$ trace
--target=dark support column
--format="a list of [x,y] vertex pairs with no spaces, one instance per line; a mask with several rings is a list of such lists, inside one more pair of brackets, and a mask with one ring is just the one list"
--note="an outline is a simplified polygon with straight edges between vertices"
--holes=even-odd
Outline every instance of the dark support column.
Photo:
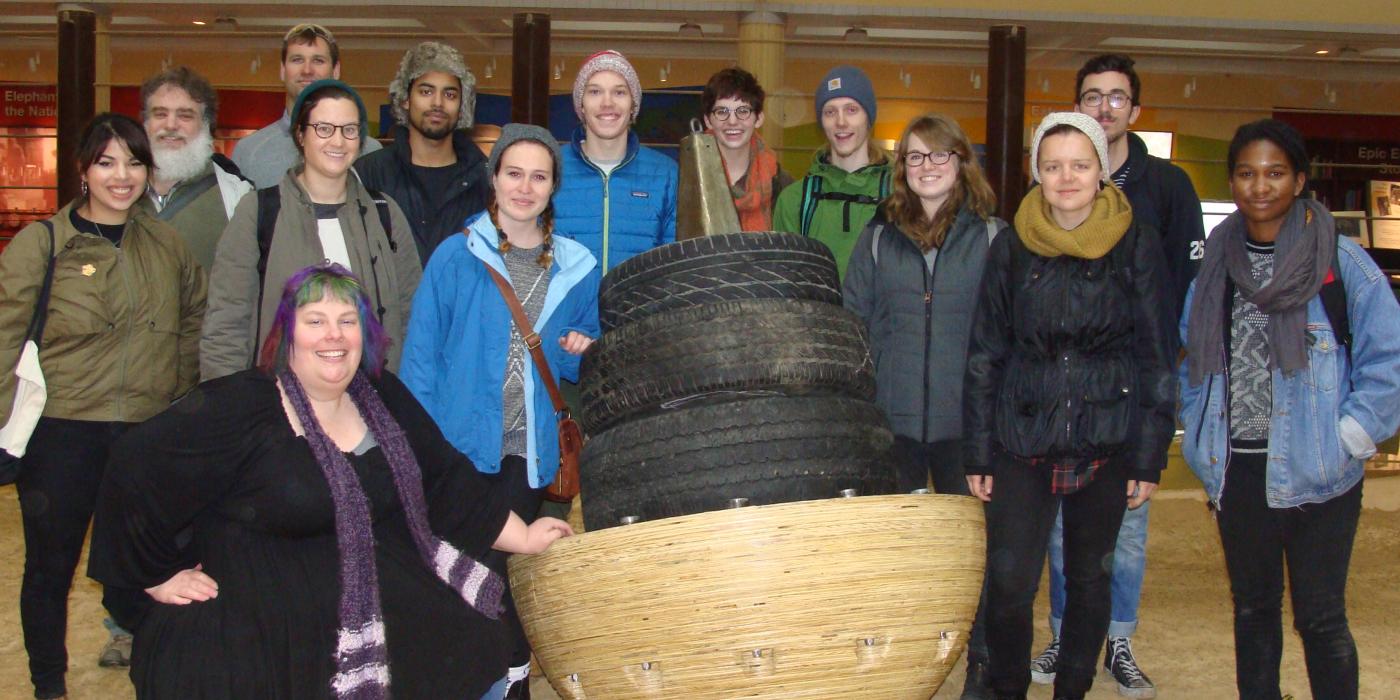
[[548,127],[548,109],[550,69],[550,15],[540,13],[516,13],[513,19],[512,97],[511,106],[511,121],[519,123],[528,123]]
[[989,41],[987,121],[987,166],[989,181],[997,195],[999,217],[1011,221],[1025,192],[1025,176],[1023,168],[1026,46],[1026,28],[1014,25],[999,25],[991,27]]
[[96,15],[90,8],[74,5],[60,5],[58,12],[57,98],[58,102],[57,165],[58,175],[58,203],[60,207],[79,195],[81,178],[74,165],[78,143],[83,128],[95,114],[95,61]]

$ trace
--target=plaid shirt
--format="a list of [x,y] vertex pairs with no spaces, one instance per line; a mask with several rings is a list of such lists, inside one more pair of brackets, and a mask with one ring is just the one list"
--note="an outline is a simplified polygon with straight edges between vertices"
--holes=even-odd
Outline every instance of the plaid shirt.
[[1070,495],[1088,486],[1093,480],[1098,469],[1108,462],[1107,458],[1073,462],[1059,462],[1047,457],[1016,458],[1031,466],[1040,466],[1049,465],[1052,469],[1051,492],[1056,495]]

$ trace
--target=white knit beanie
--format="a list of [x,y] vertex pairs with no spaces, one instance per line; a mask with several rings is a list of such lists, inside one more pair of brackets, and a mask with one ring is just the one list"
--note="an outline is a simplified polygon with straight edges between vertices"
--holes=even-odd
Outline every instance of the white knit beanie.
[[582,103],[584,91],[589,79],[595,74],[602,71],[616,72],[624,78],[632,98],[631,120],[635,121],[639,114],[642,100],[642,89],[635,69],[620,52],[613,50],[605,50],[594,54],[585,61],[580,68],[575,81],[573,91],[573,100],[577,116],[582,120],[584,116]]
[[1106,135],[1101,126],[1093,117],[1077,112],[1055,112],[1047,115],[1037,128],[1034,134],[1031,150],[1030,166],[1034,180],[1038,181],[1038,149],[1045,134],[1056,126],[1067,125],[1080,131],[1088,137],[1096,150],[1101,164],[1101,181],[1106,183],[1110,181],[1111,176]]

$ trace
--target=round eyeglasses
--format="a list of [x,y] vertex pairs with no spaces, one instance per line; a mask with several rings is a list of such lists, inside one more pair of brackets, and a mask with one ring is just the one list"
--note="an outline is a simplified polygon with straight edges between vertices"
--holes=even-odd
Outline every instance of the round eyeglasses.
[[942,165],[948,163],[956,153],[952,151],[926,152],[908,151],[903,158],[907,167],[918,167],[924,164],[925,160],[934,165]]
[[1097,108],[1106,100],[1112,109],[1122,109],[1130,105],[1132,101],[1128,95],[1122,92],[1115,91],[1106,95],[1096,90],[1091,90],[1085,92],[1080,98],[1080,104],[1087,108]]
[[338,125],[322,122],[307,124],[311,128],[317,136],[323,139],[330,139],[338,129],[347,140],[355,140],[359,138],[361,129],[360,124],[354,123]]
[[754,110],[746,105],[732,109],[725,107],[715,107],[710,113],[715,121],[727,121],[732,114],[738,121],[746,121],[754,116]]

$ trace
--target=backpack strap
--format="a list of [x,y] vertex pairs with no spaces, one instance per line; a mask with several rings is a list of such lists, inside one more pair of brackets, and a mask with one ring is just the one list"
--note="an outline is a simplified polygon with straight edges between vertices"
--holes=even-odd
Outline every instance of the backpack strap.
[[257,343],[261,330],[262,309],[266,282],[266,271],[275,227],[280,211],[280,189],[277,184],[255,192],[258,199],[256,234],[259,254],[257,265],[258,283],[255,315],[257,320],[254,331],[254,357],[257,352]]
[[366,188],[371,197],[375,203],[382,229],[385,233],[391,252],[397,252],[397,244],[394,238],[388,201],[386,195],[377,190]]
[[872,234],[871,251],[874,265],[878,267],[879,257],[879,244],[882,234],[884,228],[884,224],[877,224]]
[[1345,351],[1348,367],[1348,378],[1350,383],[1352,360],[1352,336],[1348,310],[1348,303],[1345,286],[1335,261],[1328,272],[1320,291],[1320,296],[1324,311],[1335,338]]
[[803,179],[803,186],[800,210],[800,234],[805,237],[809,235],[809,231],[812,219],[815,213],[818,198],[821,192],[822,183],[820,178],[807,174]]

